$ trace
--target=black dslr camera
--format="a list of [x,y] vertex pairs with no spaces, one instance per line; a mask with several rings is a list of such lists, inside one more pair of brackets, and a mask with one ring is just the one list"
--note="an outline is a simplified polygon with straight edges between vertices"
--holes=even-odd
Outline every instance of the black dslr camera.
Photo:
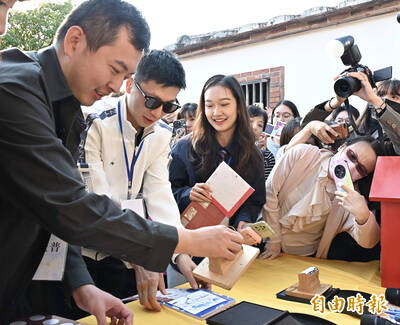
[[376,82],[377,82],[392,78],[392,67],[389,67],[378,70],[373,73],[371,71],[367,66],[359,64],[361,58],[361,54],[356,44],[354,44],[354,39],[351,35],[335,39],[343,45],[344,51],[341,57],[343,64],[350,67],[342,72],[340,78],[335,81],[334,90],[337,95],[342,98],[347,98],[361,89],[361,82],[358,80],[343,73],[350,72],[364,72],[367,76],[372,88],[376,87]]

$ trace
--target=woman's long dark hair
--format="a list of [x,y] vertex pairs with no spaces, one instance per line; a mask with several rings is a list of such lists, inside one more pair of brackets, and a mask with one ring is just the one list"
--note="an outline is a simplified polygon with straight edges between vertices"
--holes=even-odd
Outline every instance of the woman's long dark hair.
[[300,115],[297,107],[292,101],[288,100],[280,100],[273,109],[271,117],[271,122],[273,125],[274,119],[274,115],[275,111],[280,105],[284,105],[288,107],[292,112],[294,118],[299,117]]
[[281,147],[289,143],[290,141],[294,136],[296,134],[301,130],[301,118],[299,117],[295,117],[295,118],[289,121],[283,128],[281,132],[280,141],[280,145]]
[[232,165],[236,166],[236,170],[244,179],[248,179],[258,174],[263,178],[263,167],[261,154],[255,145],[255,138],[252,130],[250,126],[250,121],[243,92],[241,86],[233,76],[215,75],[206,81],[201,93],[199,105],[196,114],[196,118],[192,134],[192,148],[189,154],[189,159],[194,166],[197,174],[204,179],[208,178],[215,169],[216,165],[216,159],[220,145],[218,143],[216,139],[216,132],[212,125],[209,123],[205,114],[205,92],[210,88],[216,86],[221,86],[230,90],[235,98],[237,106],[237,115],[236,125],[232,140],[235,150],[239,155],[233,158]]

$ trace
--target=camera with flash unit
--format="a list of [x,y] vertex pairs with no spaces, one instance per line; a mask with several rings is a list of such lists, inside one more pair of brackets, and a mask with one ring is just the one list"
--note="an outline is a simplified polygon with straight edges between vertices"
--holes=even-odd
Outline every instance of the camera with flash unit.
[[350,35],[336,39],[328,44],[328,51],[335,56],[340,56],[343,64],[350,67],[342,72],[340,78],[335,81],[334,90],[337,95],[342,98],[347,98],[361,89],[361,82],[357,79],[347,75],[348,72],[362,72],[367,75],[369,82],[374,89],[377,82],[392,78],[392,67],[387,67],[376,71],[372,73],[368,67],[359,63],[361,59],[361,54],[358,47],[354,42],[354,38]]

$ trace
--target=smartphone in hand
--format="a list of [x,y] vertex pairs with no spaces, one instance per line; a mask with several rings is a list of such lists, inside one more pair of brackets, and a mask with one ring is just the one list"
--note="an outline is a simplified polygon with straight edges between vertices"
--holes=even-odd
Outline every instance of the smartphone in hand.
[[281,133],[283,129],[286,125],[286,123],[279,121],[277,121],[274,125],[270,124],[267,124],[265,130],[263,131],[272,137],[276,138],[280,138]]
[[273,131],[274,127],[274,125],[272,124],[267,123],[265,129],[264,128],[264,133],[265,133],[270,136]]
[[354,186],[351,177],[351,175],[348,168],[347,163],[343,162],[345,163],[339,163],[335,166],[332,168],[334,168],[333,173],[335,183],[338,191],[340,191],[344,192],[343,187],[342,189],[341,185],[345,185],[350,188],[354,190]]
[[265,238],[273,236],[275,233],[273,229],[263,220],[252,224],[250,226],[255,232],[263,238]]
[[339,124],[340,123],[331,124],[330,127],[335,130],[338,134],[338,136],[333,138],[338,139],[344,139],[348,138],[349,135],[348,124],[344,122]]
[[187,131],[186,124],[185,120],[181,119],[179,120],[175,120],[173,123],[173,127],[172,134],[173,136],[178,135],[178,134],[182,136],[187,134]]

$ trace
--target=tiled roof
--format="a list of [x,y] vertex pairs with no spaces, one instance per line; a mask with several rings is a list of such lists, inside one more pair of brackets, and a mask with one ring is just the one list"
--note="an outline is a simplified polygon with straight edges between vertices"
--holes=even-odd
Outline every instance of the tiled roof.
[[[198,51],[207,48],[213,47],[217,44],[237,42],[252,38],[256,34],[267,33],[272,31],[276,34],[277,29],[279,31],[281,27],[288,29],[286,26],[290,26],[290,28],[296,28],[296,25],[305,25],[309,26],[316,22],[327,21],[330,16],[340,15],[350,11],[353,13],[353,11],[371,9],[370,7],[388,4],[400,4],[399,0],[348,0],[340,2],[336,7],[316,7],[310,8],[298,15],[283,15],[274,17],[263,23],[254,23],[230,29],[195,35],[183,35],[178,38],[176,43],[165,48],[179,55],[185,53]],[[297,28],[299,32],[302,28]]]

